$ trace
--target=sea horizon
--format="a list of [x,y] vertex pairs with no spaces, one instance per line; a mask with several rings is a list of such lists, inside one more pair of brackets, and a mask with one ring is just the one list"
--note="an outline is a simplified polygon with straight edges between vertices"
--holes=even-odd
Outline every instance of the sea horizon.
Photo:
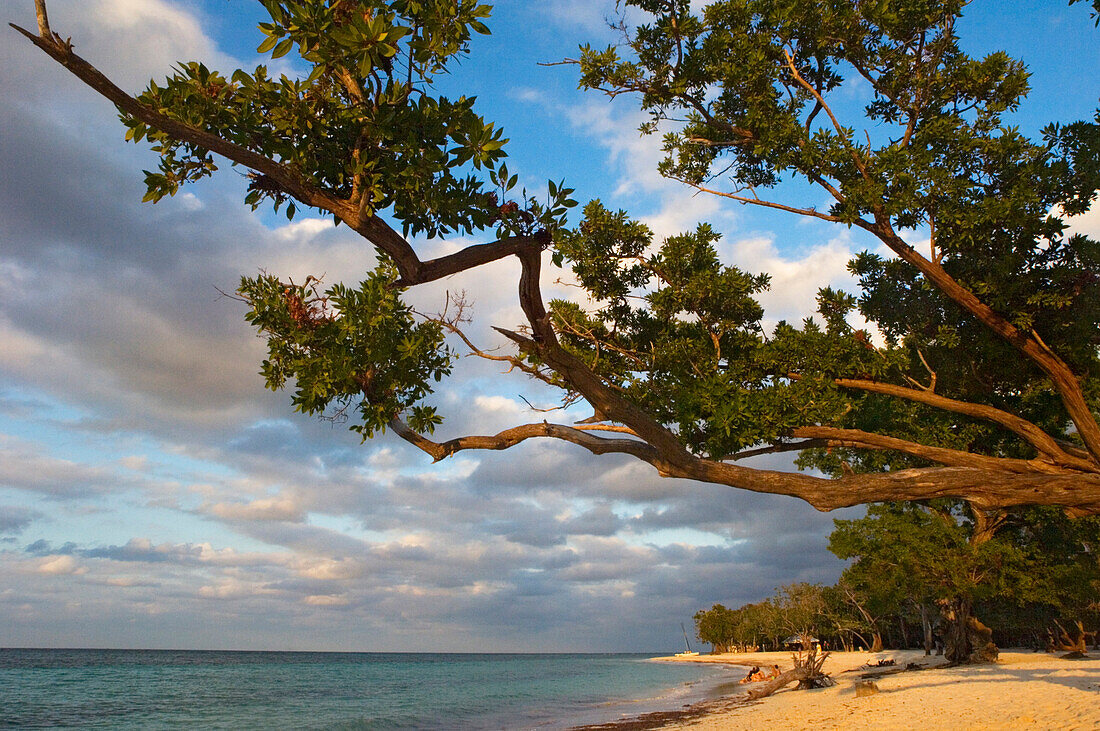
[[702,665],[652,662],[648,653],[380,652],[98,648],[0,648],[0,683],[6,690],[0,705],[0,727],[171,728],[187,725],[224,729],[241,727],[403,729],[562,729],[629,718],[654,711],[676,709],[712,696],[731,677],[728,669]]

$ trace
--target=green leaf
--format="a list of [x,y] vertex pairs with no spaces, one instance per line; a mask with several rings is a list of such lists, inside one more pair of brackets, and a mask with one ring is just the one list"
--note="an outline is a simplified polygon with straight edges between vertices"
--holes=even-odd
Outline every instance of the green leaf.
[[279,42],[279,35],[272,35],[266,38],[265,38],[257,48],[257,53],[266,53],[276,46]]
[[294,43],[292,38],[287,38],[277,44],[272,52],[272,58],[279,58],[286,55],[293,47]]

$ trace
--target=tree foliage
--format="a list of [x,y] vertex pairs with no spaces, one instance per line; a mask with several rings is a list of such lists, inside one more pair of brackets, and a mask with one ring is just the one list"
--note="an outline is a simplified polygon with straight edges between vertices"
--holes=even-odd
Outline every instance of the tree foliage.
[[[1025,65],[1001,52],[972,58],[955,31],[963,0],[714,0],[697,14],[686,0],[624,2],[646,15],[618,48],[583,47],[575,62],[583,87],[634,98],[653,117],[642,132],[664,132],[661,173],[710,195],[864,231],[893,254],[862,253],[851,262],[861,293],[820,291],[818,317],[764,331],[757,296],[768,284],[767,273],[745,272],[721,260],[718,233],[706,224],[660,241],[628,214],[591,201],[573,226],[567,219],[574,189],[551,181],[544,196],[515,191],[501,129],[477,115],[473,96],[436,96],[431,82],[469,52],[472,37],[486,33],[490,7],[473,0],[266,0],[260,53],[299,56],[308,73],[274,78],[265,66],[221,72],[189,60],[135,98],[115,86],[50,28],[44,0],[36,0],[38,33],[21,33],[120,109],[128,140],[149,142],[160,163],[145,179],[152,202],[214,172],[223,158],[250,171],[246,205],[316,210],[353,229],[378,250],[382,264],[361,283],[326,290],[260,276],[241,281],[249,319],[270,342],[263,373],[272,389],[295,381],[294,404],[305,413],[358,414],[351,427],[368,436],[388,427],[438,460],[464,449],[503,449],[536,437],[568,440],[595,453],[629,453],[663,474],[799,497],[822,509],[875,501],[962,498],[982,512],[1048,503],[1082,514],[1100,512],[1100,241],[1066,233],[1066,220],[1089,209],[1100,185],[1100,119],[1054,121],[1034,140],[1012,126],[1011,118],[1029,89]],[[561,390],[564,403],[588,402],[596,416],[585,426],[534,422],[496,434],[434,442],[426,436],[442,417],[424,402],[457,353],[444,338]],[[513,255],[520,261],[519,300],[526,322],[496,328],[515,347],[511,354],[490,356],[468,339],[458,319],[424,318],[402,304],[405,290]],[[570,269],[590,301],[544,301],[539,285],[542,260]],[[791,450],[829,477],[754,469],[737,464],[744,456]],[[456,234],[490,239],[433,260],[421,259],[413,239]],[[830,100],[858,81],[872,93],[862,118],[843,120]],[[797,200],[807,185],[830,200],[825,210]],[[856,310],[875,326],[885,342],[849,325]],[[926,252],[906,242],[925,236]]]
[[696,632],[700,640],[712,644],[716,652],[750,652],[763,649],[779,650],[784,648],[789,638],[817,635],[826,618],[830,616],[826,589],[820,585],[805,583],[796,583],[777,588],[775,595],[757,603],[743,605],[735,610],[716,603],[710,610],[701,610],[695,614]]
[[411,309],[398,298],[392,284],[397,275],[392,266],[384,264],[356,289],[337,284],[321,294],[317,280],[310,278],[302,285],[282,282],[268,274],[243,279],[239,291],[251,303],[246,319],[267,337],[268,355],[261,369],[269,388],[279,389],[292,379],[296,388],[292,401],[299,412],[321,415],[335,406],[337,415],[353,406],[359,414],[351,428],[369,439],[377,429],[384,429],[392,413],[407,412],[411,428],[431,432],[440,420],[434,408],[420,403],[435,383],[451,371],[451,353],[444,344],[442,328],[435,322],[415,322]]
[[1031,508],[1006,517],[995,525],[980,519],[959,503],[942,503],[932,508],[903,504],[872,505],[863,519],[835,521],[828,548],[840,558],[851,561],[835,586],[794,584],[778,588],[772,597],[731,610],[720,604],[695,614],[698,637],[720,652],[779,648],[784,637],[797,632],[812,633],[835,648],[861,646],[870,649],[910,647],[923,641],[916,632],[924,620],[943,643],[950,630],[946,615],[961,608],[989,623],[998,644],[1044,648],[1058,624],[1068,627],[1079,621],[1092,631],[1100,626],[1100,521],[1095,517],[1072,519],[1052,508]]

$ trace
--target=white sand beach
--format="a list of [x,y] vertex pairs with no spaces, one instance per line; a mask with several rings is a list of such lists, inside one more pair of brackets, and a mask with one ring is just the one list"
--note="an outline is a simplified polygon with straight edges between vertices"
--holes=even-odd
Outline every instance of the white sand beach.
[[[1100,729],[1100,654],[1094,653],[1090,659],[1068,661],[1044,652],[1002,651],[998,664],[944,668],[942,657],[926,657],[922,651],[890,651],[874,654],[862,652],[830,654],[824,668],[838,683],[833,687],[815,690],[784,689],[767,698],[747,704],[739,700],[748,684],[707,705],[705,714],[671,721],[665,728],[718,729],[922,729]],[[776,662],[784,671],[792,666],[790,653],[765,653],[709,655],[692,658],[657,658],[662,661],[712,662],[769,667]],[[857,698],[855,684],[871,674],[880,692]],[[928,670],[904,671],[909,662],[928,666]],[[891,658],[896,664],[891,667],[866,667]]]

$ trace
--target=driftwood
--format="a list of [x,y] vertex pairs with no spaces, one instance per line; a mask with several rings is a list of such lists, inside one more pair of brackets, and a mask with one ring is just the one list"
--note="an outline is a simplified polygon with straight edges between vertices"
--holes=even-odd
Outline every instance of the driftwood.
[[809,677],[810,669],[803,667],[796,667],[781,674],[772,680],[768,681],[761,686],[750,690],[746,695],[746,699],[751,700],[757,700],[768,696],[794,682],[799,682],[800,684]]
[[1095,642],[1097,635],[1096,631],[1086,632],[1081,621],[1075,622],[1076,632],[1073,637],[1057,620],[1053,620],[1057,630],[1048,628],[1048,652],[1068,652],[1067,659],[1083,658],[1087,656],[1088,647],[1087,646],[1090,639]]
[[836,683],[826,674],[822,670],[825,661],[829,656],[830,652],[823,652],[819,654],[819,647],[811,644],[809,650],[804,656],[801,651],[792,656],[793,665],[797,668],[803,668],[807,670],[806,677],[799,681],[799,689],[808,689],[832,686]]
[[749,691],[746,695],[746,700],[756,700],[769,696],[774,693],[792,683],[798,682],[798,689],[806,689],[819,688],[835,685],[835,681],[828,675],[822,672],[822,667],[830,653],[826,652],[819,654],[817,646],[812,646],[808,653],[799,652],[792,655],[793,668],[759,687]]

